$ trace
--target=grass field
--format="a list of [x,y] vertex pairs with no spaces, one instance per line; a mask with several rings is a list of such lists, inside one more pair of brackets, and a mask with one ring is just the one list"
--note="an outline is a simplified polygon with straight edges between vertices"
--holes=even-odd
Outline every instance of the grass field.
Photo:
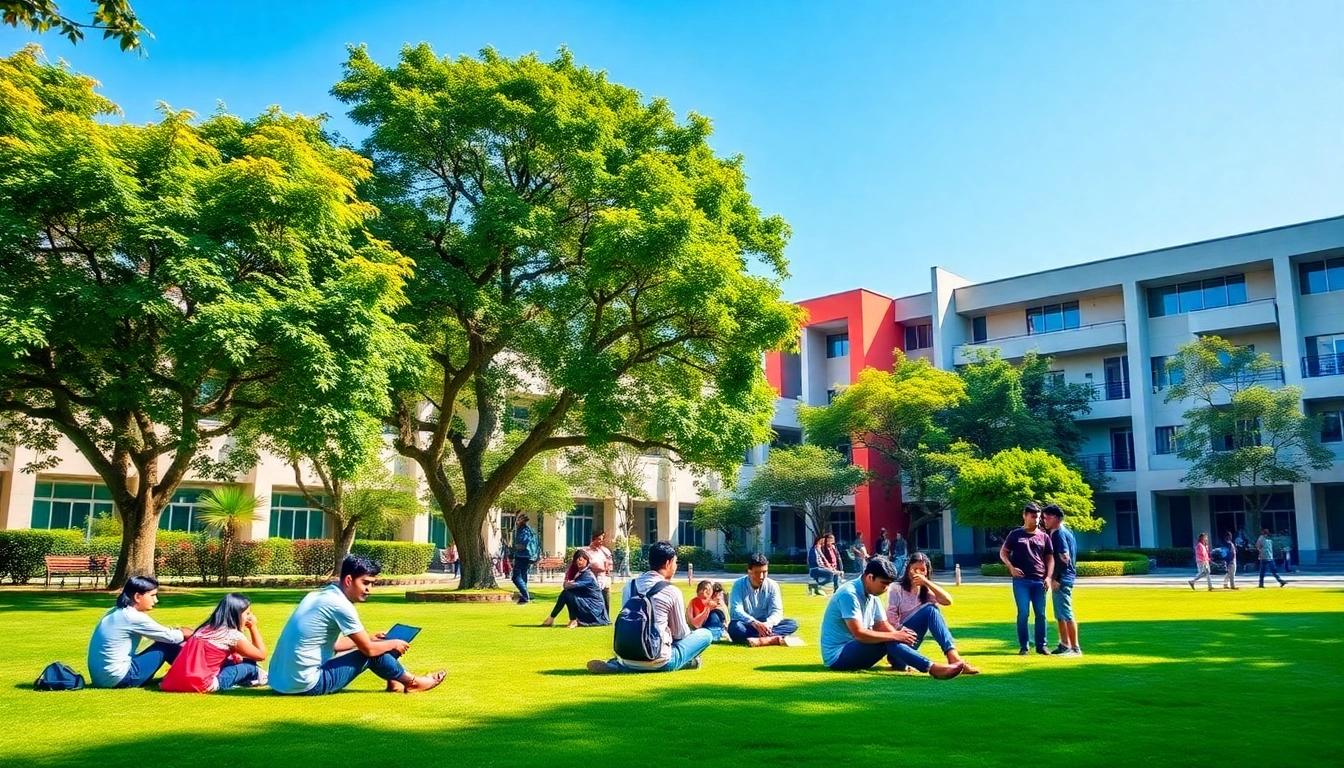
[[[824,599],[804,597],[802,586],[785,586],[787,613],[800,619],[808,647],[752,649],[715,645],[700,670],[670,674],[593,677],[581,670],[585,662],[610,652],[610,629],[537,628],[556,592],[541,590],[532,606],[405,604],[400,591],[384,590],[359,609],[371,631],[399,620],[426,628],[405,660],[416,673],[447,666],[451,675],[439,691],[411,696],[385,694],[370,673],[342,694],[320,699],[283,698],[259,689],[212,695],[178,695],[149,690],[34,693],[29,686],[46,662],[61,659],[83,672],[88,633],[112,600],[107,594],[0,590],[0,678],[0,764],[99,766],[273,766],[642,765],[674,766],[815,765],[993,766],[998,765],[1340,765],[1344,699],[1344,591],[1296,588],[1206,593],[1182,589],[1090,588],[1083,584],[1075,598],[1086,656],[1078,658],[1017,657],[1008,586],[960,587],[948,616],[962,653],[984,673],[947,682],[887,672],[833,673],[821,668],[816,640]],[[221,594],[211,590],[167,590],[154,616],[164,624],[199,624]],[[277,590],[250,592],[266,639],[272,643],[301,593]]]

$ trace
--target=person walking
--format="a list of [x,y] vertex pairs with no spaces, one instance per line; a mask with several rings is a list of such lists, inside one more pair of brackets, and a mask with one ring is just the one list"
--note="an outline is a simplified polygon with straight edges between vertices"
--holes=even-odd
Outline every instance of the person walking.
[[514,532],[512,554],[513,565],[511,581],[519,591],[518,604],[524,605],[531,601],[527,583],[528,573],[532,563],[538,559],[540,548],[536,532],[528,525],[529,519],[526,514],[518,514],[517,519],[517,526]]
[[1223,556],[1223,560],[1226,569],[1222,585],[1224,589],[1229,589],[1234,590],[1239,589],[1235,584],[1235,575],[1237,567],[1237,549],[1234,536],[1231,532],[1227,532],[1224,539]]
[[1259,588],[1264,588],[1264,583],[1266,571],[1270,571],[1281,587],[1286,586],[1286,582],[1279,576],[1274,560],[1273,549],[1274,545],[1267,528],[1262,528],[1260,534],[1255,544],[1259,560]]
[[1195,584],[1201,576],[1205,577],[1207,583],[1208,591],[1213,591],[1211,573],[1211,555],[1208,544],[1208,538],[1206,533],[1200,533],[1198,537],[1194,548],[1197,573],[1188,583],[1192,590],[1196,589]]
[[1017,633],[1020,656],[1029,654],[1028,621],[1029,613],[1035,611],[1034,646],[1037,654],[1050,655],[1046,646],[1045,583],[1054,579],[1054,551],[1050,536],[1039,527],[1040,507],[1033,503],[1027,503],[1022,511],[1023,525],[1009,533],[1000,549],[1000,560],[1007,566],[1012,577],[1013,594],[1017,612]]

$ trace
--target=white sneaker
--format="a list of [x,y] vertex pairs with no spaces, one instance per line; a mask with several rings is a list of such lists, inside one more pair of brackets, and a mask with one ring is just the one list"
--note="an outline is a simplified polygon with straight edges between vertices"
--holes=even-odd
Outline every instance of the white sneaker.
[[783,645],[790,647],[801,647],[806,645],[806,643],[802,638],[792,635],[784,636]]

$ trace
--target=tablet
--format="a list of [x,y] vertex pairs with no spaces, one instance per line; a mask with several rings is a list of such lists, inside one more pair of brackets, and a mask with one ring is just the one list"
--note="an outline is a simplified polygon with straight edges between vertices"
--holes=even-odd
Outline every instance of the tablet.
[[409,643],[416,637],[421,630],[420,628],[397,623],[385,633],[384,639],[391,640],[402,640]]

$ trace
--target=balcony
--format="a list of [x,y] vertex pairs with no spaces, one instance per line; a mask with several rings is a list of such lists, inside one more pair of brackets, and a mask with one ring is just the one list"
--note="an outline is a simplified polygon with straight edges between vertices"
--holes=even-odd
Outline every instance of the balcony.
[[1131,398],[1130,382],[1122,380],[1091,384],[1092,392],[1092,401],[1088,414],[1075,414],[1075,420],[1086,420],[1127,418],[1132,416],[1130,399]]
[[1086,454],[1078,456],[1078,461],[1084,473],[1088,475],[1109,475],[1113,473],[1135,471],[1135,463],[1133,454],[1117,453],[1101,453],[1097,454]]
[[1112,347],[1123,347],[1126,343],[1125,321],[1119,320],[1089,325],[1071,329],[1034,334],[1024,334],[959,345],[953,348],[954,365],[964,365],[973,362],[978,349],[998,348],[1003,359],[1020,359],[1029,351],[1034,350],[1043,355],[1053,355],[1067,352]]
[[1306,356],[1301,361],[1302,374],[1303,378],[1311,378],[1344,375],[1344,353],[1337,354]]
[[1193,334],[1200,335],[1229,331],[1251,331],[1277,328],[1278,324],[1277,305],[1275,299],[1269,298],[1238,304],[1192,311],[1187,314],[1189,331]]

